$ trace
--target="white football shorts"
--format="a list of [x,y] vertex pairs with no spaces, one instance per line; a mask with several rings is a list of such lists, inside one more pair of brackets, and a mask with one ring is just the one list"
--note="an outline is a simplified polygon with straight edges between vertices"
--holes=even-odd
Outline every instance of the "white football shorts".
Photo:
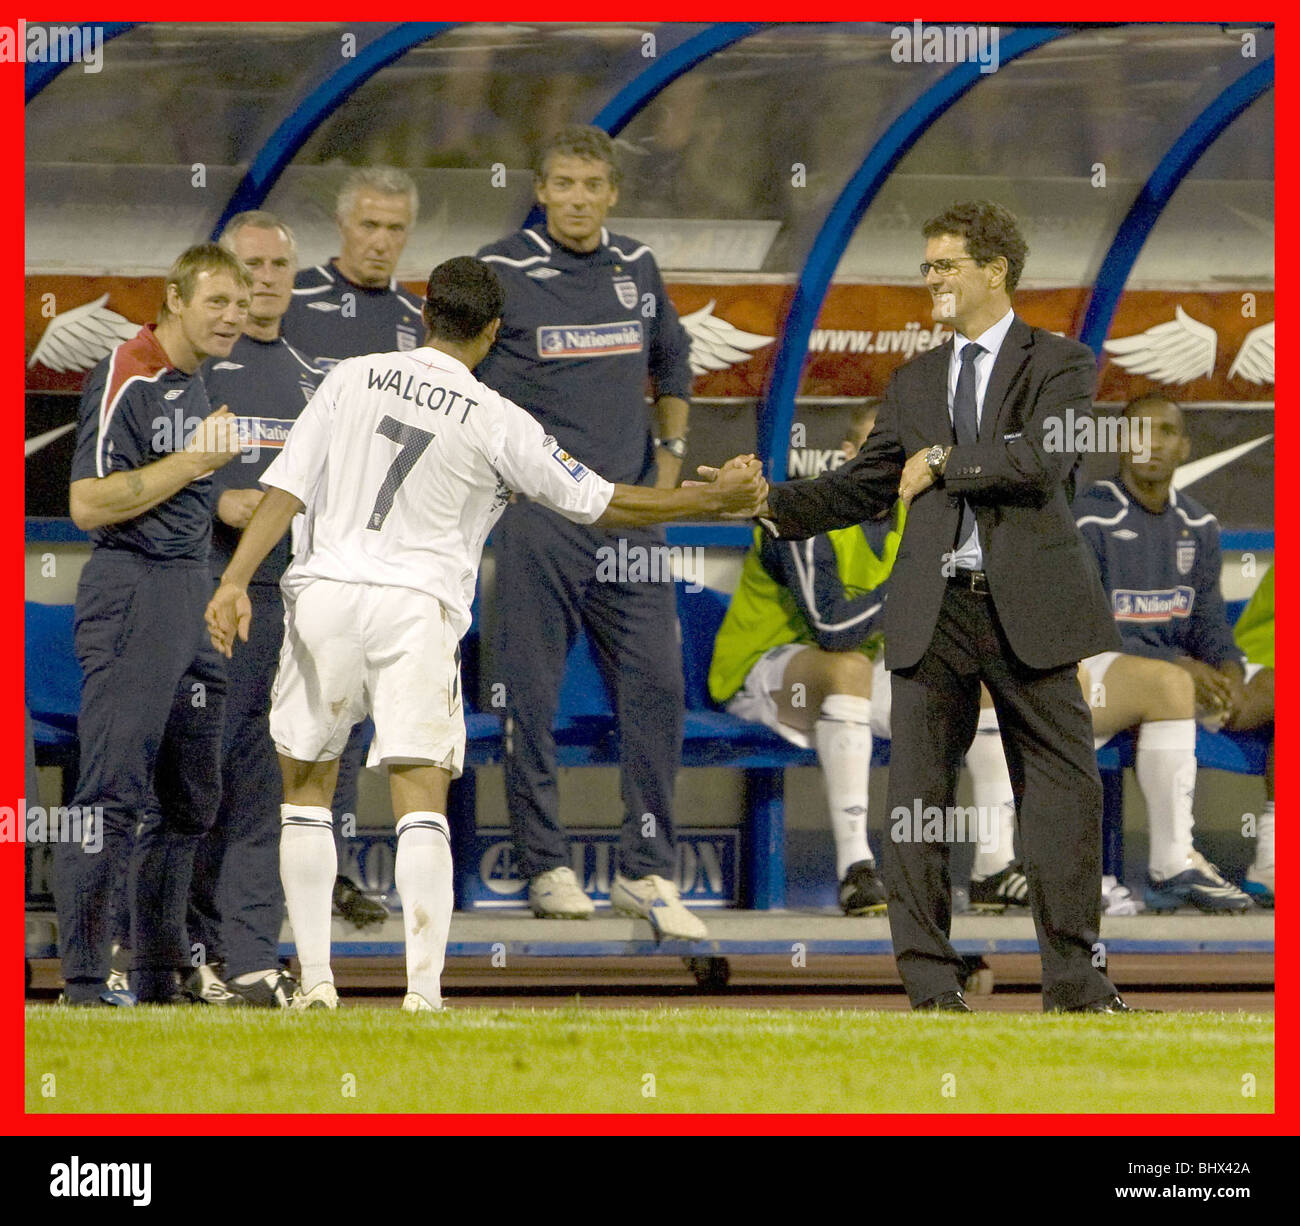
[[[1100,685],[1110,666],[1123,653],[1111,651],[1101,653],[1084,659],[1081,663],[1088,672],[1089,687]],[[1218,731],[1223,725],[1223,716],[1217,712],[1206,713],[1198,710],[1197,721],[1209,731]],[[1260,670],[1260,665],[1245,663],[1244,668],[1244,683],[1248,684]],[[1112,737],[1094,737],[1094,748],[1100,750]],[[1091,695],[1085,692],[1085,701],[1090,701]]]
[[[789,643],[768,650],[755,663],[747,675],[743,687],[727,702],[726,710],[737,717],[765,725],[793,744],[802,748],[813,748],[812,735],[781,722],[773,693],[782,689],[785,670],[790,659],[807,645],[796,643]],[[873,661],[870,727],[874,736],[887,740],[890,736],[891,682],[884,664],[883,648]]]
[[433,596],[410,589],[313,578],[285,593],[285,636],[272,695],[270,731],[278,752],[301,761],[318,762],[340,757],[354,724],[370,713],[377,728],[366,765],[435,765],[450,770],[454,779],[461,774],[466,743],[460,683],[458,641],[440,603]]

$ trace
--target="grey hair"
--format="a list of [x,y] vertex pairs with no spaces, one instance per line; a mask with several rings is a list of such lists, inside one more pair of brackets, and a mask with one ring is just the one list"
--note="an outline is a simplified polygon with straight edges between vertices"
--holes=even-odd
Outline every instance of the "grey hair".
[[277,229],[282,232],[289,247],[290,254],[296,261],[297,247],[295,235],[289,226],[273,213],[263,210],[247,210],[232,217],[223,230],[218,240],[219,244],[228,251],[234,253],[233,238],[240,230],[249,226],[261,229]]
[[359,195],[364,191],[385,195],[406,195],[410,201],[412,225],[417,218],[419,209],[419,195],[417,186],[411,176],[399,169],[387,166],[361,167],[349,173],[341,188],[337,199],[336,216],[341,219],[350,213]]

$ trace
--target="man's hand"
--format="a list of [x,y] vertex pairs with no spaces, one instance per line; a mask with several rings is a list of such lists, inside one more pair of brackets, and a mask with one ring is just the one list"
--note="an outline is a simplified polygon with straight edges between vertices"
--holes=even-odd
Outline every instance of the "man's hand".
[[1239,681],[1234,677],[1202,661],[1189,657],[1181,657],[1175,662],[1192,676],[1195,689],[1195,698],[1198,709],[1208,712],[1221,714],[1227,720],[1240,703],[1242,695]]
[[900,476],[899,495],[905,506],[910,508],[911,500],[934,484],[934,475],[926,459],[929,447],[915,452],[906,462]]
[[204,471],[211,471],[221,467],[241,454],[242,448],[237,417],[224,405],[206,417],[195,431],[185,448],[185,452],[200,462]]
[[684,486],[718,485],[720,492],[727,490],[726,504],[721,510],[721,517],[728,519],[747,519],[770,513],[767,507],[768,484],[762,474],[761,464],[755,456],[746,454],[731,458],[721,468],[699,465],[696,470],[703,480],[682,482]]
[[231,527],[240,530],[246,527],[263,496],[263,490],[254,488],[225,490],[219,497],[216,514],[221,521]]
[[236,632],[241,641],[247,642],[251,623],[251,603],[244,588],[238,585],[222,582],[205,610],[205,621],[214,648],[229,659],[232,655],[233,645]]

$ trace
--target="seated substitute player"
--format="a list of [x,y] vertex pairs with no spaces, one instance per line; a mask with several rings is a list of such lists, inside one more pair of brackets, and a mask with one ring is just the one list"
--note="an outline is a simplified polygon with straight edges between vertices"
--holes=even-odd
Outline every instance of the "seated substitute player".
[[[336,200],[335,218],[340,240],[339,254],[328,262],[296,273],[291,302],[281,324],[285,339],[325,372],[347,357],[417,348],[423,334],[420,302],[395,281],[396,268],[419,212],[418,189],[410,175],[391,166],[356,168],[345,178]],[[358,776],[373,729],[367,719],[354,731],[342,756],[334,804],[336,847],[343,865],[345,821],[355,821],[358,807]],[[333,893],[334,912],[361,929],[381,925],[389,913],[382,903],[367,896],[347,874],[340,871]]]
[[1246,656],[1245,674],[1247,682],[1245,699],[1233,712],[1231,726],[1240,729],[1268,726],[1270,731],[1265,773],[1266,804],[1256,829],[1256,853],[1243,882],[1243,890],[1259,905],[1272,909],[1274,902],[1274,802],[1275,794],[1274,773],[1275,751],[1273,734],[1274,610],[1274,567],[1270,566],[1238,620],[1234,633],[1237,644]]
[[[888,578],[901,538],[904,514],[901,502],[879,519],[796,542],[778,541],[760,532],[746,557],[741,578],[715,642],[709,678],[711,696],[736,716],[766,725],[795,745],[816,748],[826,787],[835,846],[840,907],[849,916],[884,912],[887,896],[867,840],[868,789],[873,736],[890,737],[890,683],[884,665],[879,620],[887,594]],[[970,891],[972,907],[1027,906],[1027,880],[1013,860],[1013,794],[990,697],[984,692],[976,737],[966,760],[972,771],[976,804],[997,809],[997,844],[977,850]],[[868,401],[854,409],[842,447],[846,459],[854,458],[874,426],[877,407]]]
[[[1096,555],[1123,647],[1081,661],[1080,681],[1091,708],[1096,743],[1099,747],[1121,730],[1137,727],[1136,773],[1148,810],[1150,853],[1144,900],[1148,908],[1163,912],[1187,905],[1208,913],[1234,913],[1253,909],[1250,899],[1222,876],[1193,845],[1193,799],[1197,767],[1195,753],[1197,718],[1231,719],[1246,700],[1242,659],[1228,626],[1220,587],[1221,559],[1218,520],[1191,497],[1173,490],[1174,471],[1191,453],[1182,413],[1177,403],[1156,395],[1131,400],[1123,414],[1133,424],[1133,445],[1122,455],[1119,479],[1098,481],[1076,499],[1076,523]],[[1135,445],[1145,437],[1150,448]]]
[[[225,669],[203,634],[200,613],[212,591],[207,566],[212,514],[212,473],[240,453],[234,417],[224,407],[214,412],[197,371],[204,358],[227,356],[239,336],[250,302],[251,277],[235,256],[210,243],[183,252],[166,276],[159,321],[112,351],[88,376],[82,395],[70,490],[71,519],[91,536],[92,550],[77,585],[75,647],[84,680],[79,720],[80,776],[73,804],[81,814],[102,807],[102,839],[60,843],[55,850],[55,889],[66,1003],[84,1006],[181,1003],[181,970],[190,970],[184,918],[196,842],[214,819],[218,798]],[[109,990],[110,945],[120,918],[120,880],[134,847],[137,863],[129,896],[132,993]],[[135,833],[154,803],[162,819]]]
[[354,722],[372,712],[376,728],[369,763],[387,766],[397,827],[396,883],[402,902],[407,954],[408,1012],[441,1008],[440,979],[453,902],[450,835],[445,814],[448,786],[461,770],[465,741],[458,661],[484,540],[514,490],[543,501],[578,521],[634,526],[697,517],[749,517],[767,490],[757,461],[748,456],[728,462],[722,486],[664,491],[609,483],[564,451],[526,412],[480,383],[470,374],[496,338],[504,296],[494,272],[480,261],[461,257],[442,263],[430,276],[425,303],[426,347],[343,361],[327,376],[262,480],[267,489],[206,612],[213,643],[229,656],[236,631],[247,640],[251,610],[245,590],[258,565],[299,511],[307,514],[303,543],[284,578],[286,632],[269,720],[284,774],[280,871],[303,974],[293,1008],[338,1007],[329,960],[330,895],[336,867],[330,808],[340,755]]

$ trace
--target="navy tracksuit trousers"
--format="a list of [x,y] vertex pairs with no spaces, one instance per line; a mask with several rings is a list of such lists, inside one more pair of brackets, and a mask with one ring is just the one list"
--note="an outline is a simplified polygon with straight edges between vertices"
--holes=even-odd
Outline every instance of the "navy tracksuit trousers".
[[248,643],[237,643],[227,667],[227,689],[221,751],[222,796],[214,826],[200,842],[196,854],[189,906],[189,933],[192,944],[202,946],[203,961],[223,961],[225,977],[278,967],[279,938],[284,916],[284,899],[279,873],[280,806],[283,793],[281,775],[269,728],[269,706],[284,630],[283,601],[277,584],[253,583],[247,588],[253,612]]
[[80,778],[74,802],[82,812],[103,811],[92,837],[56,847],[55,882],[63,973],[71,992],[104,982],[109,970],[109,952],[118,918],[113,902],[119,875],[130,860],[138,825],[156,800],[161,817],[140,841],[130,894],[133,982],[150,998],[171,973],[189,964],[185,914],[196,842],[214,820],[220,792],[219,768],[226,663],[212,647],[202,618],[212,585],[206,563],[153,561],[123,550],[95,549],[82,572],[76,599],[75,648],[84,678],[79,722]]
[[611,549],[616,556],[619,537],[627,538],[627,550],[663,548],[661,529],[607,530],[576,524],[535,503],[522,501],[507,508],[495,533],[498,628],[496,666],[505,685],[507,723],[505,784],[520,873],[525,879],[569,863],[567,834],[559,821],[553,727],[569,649],[584,626],[598,667],[612,697],[619,737],[622,797],[625,809],[618,851],[618,870],[631,879],[653,874],[675,878],[675,845],[672,805],[675,776],[680,763],[684,717],[683,679],[673,581],[619,581],[606,575]]

